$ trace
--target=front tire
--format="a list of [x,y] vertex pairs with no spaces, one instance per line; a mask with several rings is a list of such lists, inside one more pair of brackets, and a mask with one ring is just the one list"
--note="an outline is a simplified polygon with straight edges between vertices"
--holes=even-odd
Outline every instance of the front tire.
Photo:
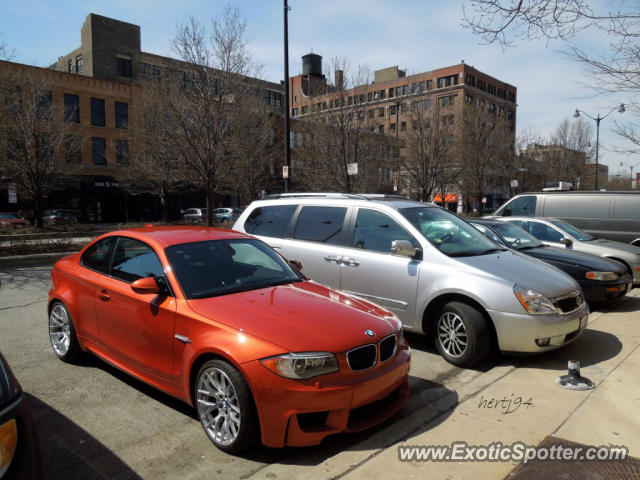
[[70,314],[66,306],[61,301],[57,301],[52,304],[49,315],[49,337],[54,352],[59,359],[68,363],[74,363],[82,353],[78,343],[75,328]]
[[217,448],[228,453],[236,453],[246,449],[257,443],[260,434],[257,414],[247,382],[239,371],[224,360],[212,360],[205,363],[200,369],[197,376],[194,395],[198,416],[207,435]]
[[437,317],[435,335],[436,347],[441,356],[451,364],[462,367],[470,367],[484,360],[488,355],[491,342],[490,330],[482,313],[475,308],[465,303],[459,302],[450,302],[444,305]]

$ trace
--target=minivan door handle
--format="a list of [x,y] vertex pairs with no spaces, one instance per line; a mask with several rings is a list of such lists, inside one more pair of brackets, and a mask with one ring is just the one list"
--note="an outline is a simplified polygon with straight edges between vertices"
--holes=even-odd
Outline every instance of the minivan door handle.
[[355,260],[356,259],[343,257],[342,259],[342,263],[347,266],[359,266],[359,263]]
[[342,261],[342,257],[340,256],[327,256],[323,258],[328,262],[331,263],[340,264]]

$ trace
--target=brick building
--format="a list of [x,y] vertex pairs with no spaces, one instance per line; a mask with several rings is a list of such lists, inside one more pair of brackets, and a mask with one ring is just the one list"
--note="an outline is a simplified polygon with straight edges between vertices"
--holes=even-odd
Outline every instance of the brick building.
[[[451,126],[449,131],[453,142],[459,144],[465,133],[464,118],[468,111],[467,105],[481,105],[497,116],[504,116],[509,127],[510,142],[515,145],[515,135],[517,88],[484,73],[464,63],[411,75],[395,66],[376,71],[372,83],[345,88],[344,71],[335,70],[333,82],[328,82],[322,70],[322,56],[315,54],[308,54],[303,57],[302,73],[290,78],[290,113],[293,118],[308,119],[322,119],[330,116],[331,112],[339,108],[351,108],[363,117],[363,128],[377,132],[397,136],[400,157],[405,155],[404,144],[411,127],[411,112],[417,104],[424,106],[434,120]],[[396,183],[400,177],[399,192],[410,193],[410,188],[402,178],[402,172],[395,171],[394,176]],[[497,190],[490,201],[499,200],[501,193]],[[459,159],[452,158],[451,164],[460,164]]]
[[[170,75],[179,75],[187,70],[185,62],[141,51],[140,26],[90,13],[81,28],[81,46],[60,58],[47,69],[9,62],[0,62],[0,67],[12,73],[39,77],[51,92],[50,103],[75,111],[69,132],[83,137],[82,149],[74,157],[72,161],[83,165],[82,174],[63,189],[48,196],[44,208],[66,208],[74,210],[84,222],[122,222],[126,220],[147,220],[160,218],[162,210],[159,199],[148,195],[130,195],[115,178],[118,170],[135,150],[135,135],[140,119],[140,94],[144,84],[141,79],[162,81]],[[247,85],[270,106],[276,116],[282,113],[281,101],[283,90],[280,84],[244,76]],[[174,218],[179,216],[179,209],[204,205],[204,193],[185,188],[184,193],[176,194],[171,200]],[[14,197],[5,189],[0,192],[0,210],[28,209],[29,199],[17,191],[17,203],[9,203]],[[233,197],[226,196],[219,199],[226,204],[234,203]],[[5,188],[12,180],[4,178]]]

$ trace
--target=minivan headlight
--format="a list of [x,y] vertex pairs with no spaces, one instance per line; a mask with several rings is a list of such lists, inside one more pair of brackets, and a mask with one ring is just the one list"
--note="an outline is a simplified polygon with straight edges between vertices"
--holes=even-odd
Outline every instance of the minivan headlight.
[[516,297],[528,313],[533,314],[543,314],[556,313],[557,311],[551,302],[545,296],[534,290],[515,284],[513,290]]
[[618,280],[618,275],[614,272],[606,272],[592,271],[588,271],[585,275],[587,279],[603,281]]
[[338,361],[332,353],[324,352],[305,352],[303,353],[291,353],[262,359],[261,362],[264,366],[273,372],[281,376],[292,379],[306,379],[321,375],[338,371]]

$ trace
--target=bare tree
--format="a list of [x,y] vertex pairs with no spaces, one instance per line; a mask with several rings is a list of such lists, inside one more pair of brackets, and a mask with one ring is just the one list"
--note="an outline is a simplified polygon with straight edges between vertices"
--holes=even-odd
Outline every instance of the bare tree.
[[[231,170],[230,156],[233,149],[232,125],[237,112],[236,97],[247,93],[247,83],[251,81],[245,77],[256,72],[256,68],[248,52],[245,38],[246,22],[241,16],[237,8],[227,6],[220,18],[213,19],[209,30],[194,16],[179,28],[173,42],[174,49],[187,66],[182,75],[183,88],[175,89],[169,99],[176,125],[174,140],[191,181],[206,191],[208,212],[214,207],[215,196],[230,174]],[[212,224],[212,217],[208,215],[208,225]]]
[[[79,157],[82,141],[82,136],[72,130],[72,124],[68,120],[68,115],[73,113],[64,110],[59,102],[53,102],[52,86],[43,75],[35,75],[18,70],[11,76],[9,85],[5,85],[3,107],[4,111],[1,116],[0,135],[6,151],[0,157],[0,168],[6,181],[14,183],[33,200],[36,225],[41,227],[45,196],[53,191],[64,188],[65,182],[74,171],[80,171],[81,165],[74,163]],[[0,65],[3,69],[10,67],[5,63]]]
[[459,172],[459,165],[455,165],[455,160],[453,134],[453,117],[436,114],[432,115],[433,111],[430,98],[412,102],[409,115],[409,123],[407,130],[405,155],[401,159],[403,169],[409,177],[412,186],[416,187],[417,198],[422,201],[430,201],[434,192],[439,192],[444,197],[448,188],[456,182]]
[[553,149],[549,158],[549,162],[544,170],[551,172],[552,178],[569,181],[576,188],[584,188],[584,178],[587,168],[587,161],[592,152],[591,142],[594,133],[592,124],[582,119],[571,122],[565,119],[561,123],[551,137],[550,144],[559,148]]
[[463,121],[463,137],[460,142],[461,176],[461,187],[464,197],[468,202],[473,196],[480,212],[480,201],[486,192],[494,188],[502,186],[505,180],[504,175],[505,168],[513,164],[515,155],[513,139],[508,121],[504,113],[499,113],[495,104],[488,104],[483,101],[479,101],[467,105]]

